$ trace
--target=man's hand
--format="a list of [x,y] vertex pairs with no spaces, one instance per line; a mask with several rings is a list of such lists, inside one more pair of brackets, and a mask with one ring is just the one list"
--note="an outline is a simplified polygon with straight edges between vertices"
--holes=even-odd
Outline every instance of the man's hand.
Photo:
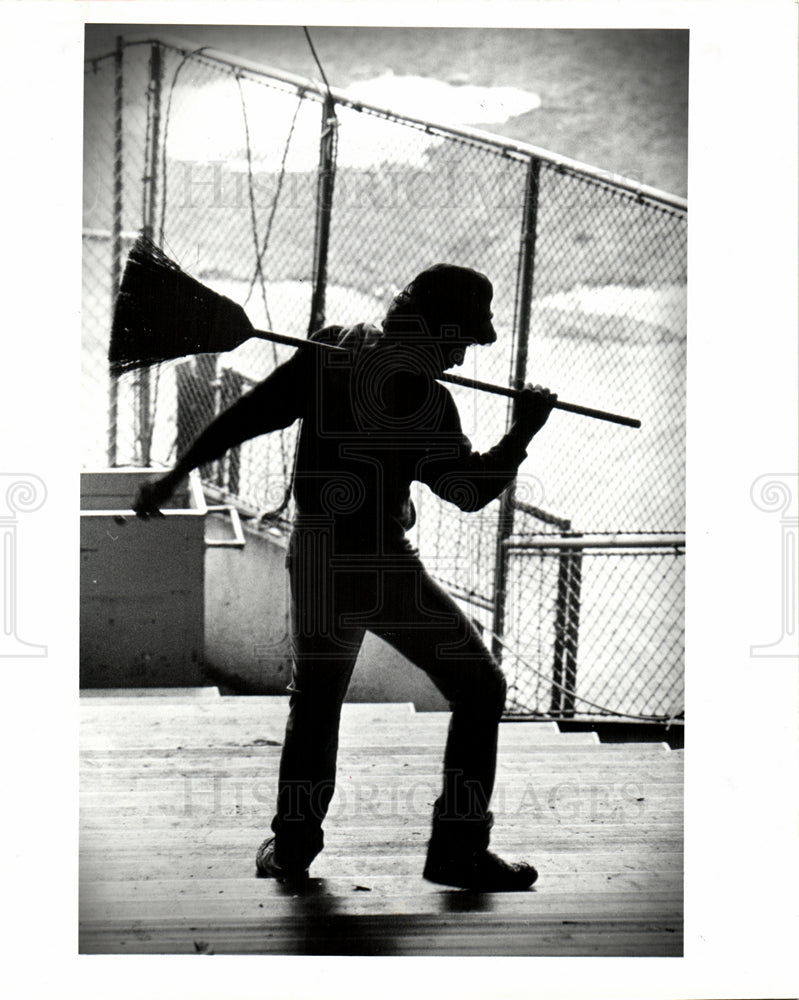
[[160,478],[143,484],[140,488],[132,507],[138,518],[145,519],[152,517],[164,517],[161,508],[170,498],[174,491],[176,483],[172,475],[168,474]]
[[557,399],[557,394],[551,392],[543,386],[527,384],[518,396],[516,409],[517,419],[527,433],[532,437],[544,426]]

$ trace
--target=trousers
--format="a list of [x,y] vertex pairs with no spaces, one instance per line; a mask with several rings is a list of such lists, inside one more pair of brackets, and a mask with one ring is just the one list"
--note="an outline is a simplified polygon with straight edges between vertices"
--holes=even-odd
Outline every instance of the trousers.
[[506,683],[502,671],[482,641],[478,629],[447,592],[432,579],[413,549],[374,556],[362,553],[333,554],[328,533],[295,529],[290,540],[287,561],[290,588],[293,661],[289,712],[279,771],[277,805],[272,825],[277,863],[290,867],[307,867],[324,846],[323,823],[335,790],[341,708],[366,630],[384,639],[428,675],[452,707],[444,754],[443,785],[433,809],[433,837],[469,848],[470,844],[485,846],[491,821],[489,805],[495,781],[498,727],[505,703]]

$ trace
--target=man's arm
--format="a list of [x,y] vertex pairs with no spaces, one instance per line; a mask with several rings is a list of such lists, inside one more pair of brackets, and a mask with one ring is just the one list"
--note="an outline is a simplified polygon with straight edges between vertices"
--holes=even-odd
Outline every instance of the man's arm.
[[424,482],[439,496],[466,511],[479,510],[498,496],[514,480],[519,466],[527,455],[527,445],[546,422],[558,396],[541,387],[527,385],[517,401],[514,423],[497,445],[484,453],[475,452],[463,431],[455,402],[447,391],[444,415],[440,431],[435,441],[427,450],[419,470],[419,479]]
[[194,469],[219,458],[232,448],[256,436],[286,427],[303,415],[303,402],[307,393],[312,390],[308,373],[307,359],[298,352],[272,372],[269,376],[218,416],[203,430],[171,470],[161,477],[142,486],[133,504],[133,509],[139,517],[159,516],[161,507],[167,502],[183,479]]

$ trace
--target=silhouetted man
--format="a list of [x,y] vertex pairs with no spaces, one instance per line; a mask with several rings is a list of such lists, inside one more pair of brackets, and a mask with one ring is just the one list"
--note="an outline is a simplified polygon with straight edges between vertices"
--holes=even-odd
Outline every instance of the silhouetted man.
[[478,511],[512,483],[530,441],[546,422],[556,397],[540,387],[527,387],[519,399],[510,431],[487,453],[477,454],[464,434],[452,395],[435,378],[462,361],[468,345],[496,341],[491,312],[492,286],[487,277],[468,268],[439,264],[422,272],[394,299],[380,328],[367,325],[325,327],[310,338],[341,350],[301,349],[208,426],[171,472],[142,488],[134,506],[139,517],[153,516],[190,471],[248,439],[302,421],[293,484],[295,516],[286,559],[290,582],[293,661],[289,714],[281,759],[273,833],[256,852],[257,874],[289,880],[302,879],[323,845],[323,822],[334,791],[341,706],[366,629],[374,632],[426,672],[451,705],[442,790],[435,804],[423,877],[438,883],[487,891],[527,889],[538,876],[531,864],[508,864],[487,849],[493,818],[489,808],[495,777],[498,727],[507,694],[504,676],[467,615],[428,574],[405,534],[415,520],[409,485],[416,480],[465,511]]

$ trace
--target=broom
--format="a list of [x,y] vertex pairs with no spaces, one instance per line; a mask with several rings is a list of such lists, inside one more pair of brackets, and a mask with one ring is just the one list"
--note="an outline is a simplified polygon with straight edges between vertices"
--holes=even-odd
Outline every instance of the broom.
[[[212,290],[187,274],[146,236],[140,236],[130,251],[116,301],[108,354],[110,372],[116,376],[147,366],[191,355],[229,352],[254,337],[299,348],[332,351],[341,350],[334,346],[255,329],[241,306],[225,296]],[[557,400],[554,408],[636,428],[641,426],[640,420]],[[514,398],[520,394],[519,390],[449,374],[440,374],[437,380]]]

